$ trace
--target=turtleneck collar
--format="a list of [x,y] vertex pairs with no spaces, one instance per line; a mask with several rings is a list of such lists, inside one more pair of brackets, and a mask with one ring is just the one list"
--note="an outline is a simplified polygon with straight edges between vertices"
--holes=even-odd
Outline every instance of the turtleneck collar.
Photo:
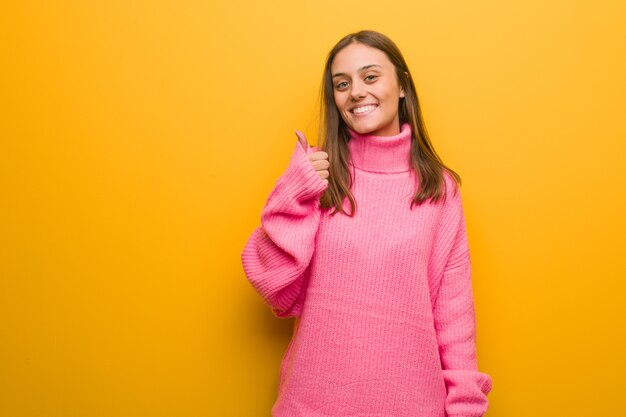
[[360,169],[373,172],[396,173],[410,171],[410,161],[411,129],[410,124],[406,122],[402,124],[400,133],[392,136],[378,136],[366,134],[360,134],[349,128],[350,138],[348,143],[351,159],[351,164]]

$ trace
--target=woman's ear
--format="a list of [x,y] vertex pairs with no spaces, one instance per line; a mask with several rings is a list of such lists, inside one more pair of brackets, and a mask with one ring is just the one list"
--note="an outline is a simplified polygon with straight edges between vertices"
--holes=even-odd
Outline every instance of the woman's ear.
[[[405,96],[404,89],[401,88],[400,98],[404,98]],[[405,74],[408,79],[409,77],[409,76],[408,72],[404,71],[404,75]]]

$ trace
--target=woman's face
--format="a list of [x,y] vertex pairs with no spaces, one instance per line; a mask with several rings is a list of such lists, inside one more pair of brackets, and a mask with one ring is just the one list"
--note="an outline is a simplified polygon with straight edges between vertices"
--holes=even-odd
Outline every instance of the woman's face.
[[398,83],[395,68],[384,52],[378,49],[359,43],[352,43],[338,52],[331,64],[331,71],[335,103],[345,123],[352,129],[361,134],[370,134],[380,136],[389,136],[398,134],[400,130],[398,111],[399,99],[405,95]]

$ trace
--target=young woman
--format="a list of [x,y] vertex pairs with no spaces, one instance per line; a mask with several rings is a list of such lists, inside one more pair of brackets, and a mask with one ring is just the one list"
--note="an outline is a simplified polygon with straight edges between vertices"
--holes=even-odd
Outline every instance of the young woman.
[[300,131],[287,169],[277,181],[261,213],[261,225],[254,230],[240,256],[248,280],[277,317],[295,317],[294,334],[281,362],[277,400],[272,409],[272,417],[362,416],[377,417],[480,417],[486,412],[492,383],[490,375],[478,371],[475,346],[476,330],[469,252],[458,175],[442,163],[427,136],[411,74],[397,46],[387,37],[375,31],[362,31],[345,36],[334,46],[327,57],[321,94],[320,150],[311,147]]

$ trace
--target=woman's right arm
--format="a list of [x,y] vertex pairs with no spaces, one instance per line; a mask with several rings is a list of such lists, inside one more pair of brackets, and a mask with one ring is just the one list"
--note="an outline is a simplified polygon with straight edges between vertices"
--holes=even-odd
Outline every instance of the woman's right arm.
[[272,311],[275,316],[283,318],[300,315],[305,280],[314,250],[314,242],[320,219],[320,196],[328,186],[327,181],[321,178],[307,156],[314,151],[307,145],[306,152],[301,144],[297,142],[286,171],[280,176],[271,192],[261,213],[261,225],[256,228],[249,238],[241,254],[241,260],[246,277]]

